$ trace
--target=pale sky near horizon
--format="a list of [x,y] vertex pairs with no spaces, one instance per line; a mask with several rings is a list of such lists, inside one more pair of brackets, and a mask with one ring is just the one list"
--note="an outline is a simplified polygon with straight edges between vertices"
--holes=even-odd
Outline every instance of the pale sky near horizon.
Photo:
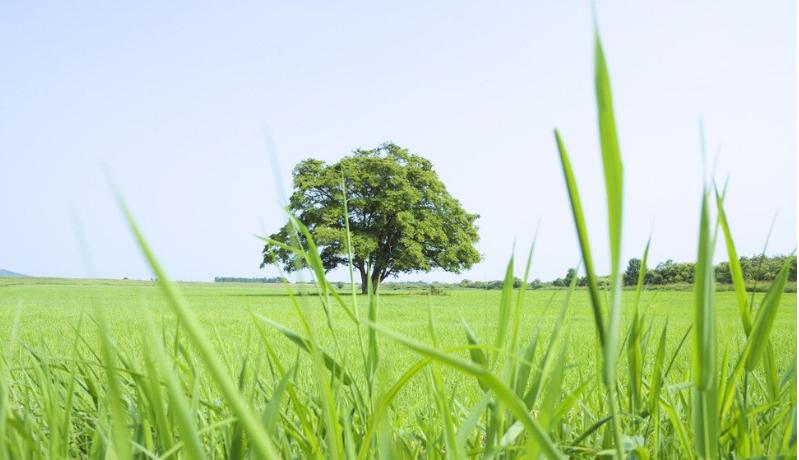
[[[215,276],[276,276],[275,269],[259,270],[261,244],[252,235],[272,233],[284,224],[275,177],[288,186],[293,165],[309,156],[332,162],[354,150],[392,141],[430,159],[446,186],[468,211],[478,213],[483,261],[464,274],[416,273],[401,277],[406,280],[500,279],[515,241],[518,258],[523,260],[539,219],[541,223],[531,278],[554,279],[578,262],[579,253],[551,129],[559,128],[572,155],[600,272],[608,267],[605,206],[593,91],[591,2],[222,2],[9,2],[0,5],[0,268],[37,276],[147,278],[151,276],[115,203],[105,172],[121,191],[169,275],[179,280],[211,280]],[[773,215],[777,215],[768,253],[789,253],[796,248],[796,16],[795,2],[687,1],[653,2],[596,0],[597,17],[610,68],[625,174],[624,259],[639,256],[653,227],[651,260],[691,261],[695,257],[702,178],[699,120],[704,122],[710,162],[717,156],[716,177],[729,180],[727,209],[740,255],[761,252]],[[273,139],[278,172],[267,151],[267,135]],[[78,239],[85,239],[91,262],[84,256]],[[345,280],[341,270],[330,277]]]

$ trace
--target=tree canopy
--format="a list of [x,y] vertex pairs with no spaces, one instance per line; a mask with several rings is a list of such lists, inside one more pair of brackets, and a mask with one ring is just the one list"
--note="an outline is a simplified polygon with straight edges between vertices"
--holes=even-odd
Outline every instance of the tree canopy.
[[[362,289],[365,293],[369,280],[376,290],[379,282],[404,272],[427,271],[437,268],[456,273],[468,268],[481,259],[474,245],[479,237],[475,223],[479,215],[466,212],[458,201],[451,196],[435,172],[430,161],[392,143],[387,143],[370,150],[357,149],[350,155],[331,165],[316,159],[304,160],[293,169],[293,191],[288,204],[288,211],[307,227],[319,249],[324,269],[329,270],[348,262],[346,231],[344,213],[345,193],[351,239],[353,268],[360,273]],[[279,261],[288,272],[304,267],[303,262],[285,248],[268,243],[264,246],[262,267]],[[306,245],[305,237],[293,230],[291,223],[287,223],[269,238],[287,245],[298,244]]]

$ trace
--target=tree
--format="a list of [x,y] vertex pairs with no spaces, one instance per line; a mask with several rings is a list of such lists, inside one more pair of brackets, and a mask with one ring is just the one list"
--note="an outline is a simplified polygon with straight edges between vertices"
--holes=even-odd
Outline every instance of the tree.
[[568,269],[567,273],[564,279],[563,280],[563,285],[565,286],[569,286],[576,275],[576,270],[573,268],[569,268],[571,269]]
[[[390,142],[370,150],[359,149],[332,165],[312,158],[301,162],[293,170],[293,191],[287,209],[307,227],[319,249],[322,262],[326,271],[348,262],[344,208],[345,190],[353,255],[352,266],[360,274],[362,292],[366,293],[368,282],[376,289],[387,277],[414,271],[427,271],[437,268],[456,273],[468,268],[481,259],[474,245],[479,238],[475,222],[479,215],[467,213],[458,201],[451,196],[432,168],[431,162]],[[273,244],[265,244],[262,266],[280,261],[288,272],[303,267],[303,262],[293,253]],[[288,222],[271,239],[288,245],[308,243]]]
[[729,262],[722,262],[715,267],[715,276],[716,282],[720,283],[731,284],[732,282],[732,276],[730,268]]
[[628,265],[623,277],[624,283],[627,286],[631,286],[636,285],[639,276],[641,265],[641,260],[636,258],[631,258],[628,263]]

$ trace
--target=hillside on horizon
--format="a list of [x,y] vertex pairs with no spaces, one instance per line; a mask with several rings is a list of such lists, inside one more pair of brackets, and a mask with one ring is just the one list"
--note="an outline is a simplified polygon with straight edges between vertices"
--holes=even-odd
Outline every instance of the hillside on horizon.
[[30,276],[26,275],[8,270],[4,269],[0,269],[0,277],[28,277]]

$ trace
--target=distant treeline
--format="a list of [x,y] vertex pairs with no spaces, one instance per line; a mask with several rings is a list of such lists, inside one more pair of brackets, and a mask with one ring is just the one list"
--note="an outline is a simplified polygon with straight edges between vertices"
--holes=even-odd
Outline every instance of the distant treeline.
[[[748,257],[740,257],[739,260],[744,279],[749,282],[768,282],[774,280],[777,275],[787,261],[791,259],[788,281],[797,281],[797,265],[796,258],[792,256],[771,256],[759,255]],[[656,265],[654,269],[647,270],[644,280],[645,284],[652,285],[659,285],[684,283],[691,284],[694,280],[694,263],[674,263],[671,259]],[[634,258],[629,261],[624,276],[624,284],[630,286],[635,285],[639,276],[641,263],[639,259]],[[717,283],[732,284],[732,279],[729,263],[723,262],[715,266],[715,275]]]
[[[790,257],[791,261],[788,281],[796,283],[797,275],[797,265],[796,258],[792,256],[759,256],[741,257],[739,260],[747,286],[751,289],[755,283],[767,283],[773,280]],[[644,280],[646,286],[689,285],[694,282],[695,263],[676,263],[670,259],[647,270]],[[501,289],[504,282],[500,280],[488,281],[474,281],[466,279],[457,284],[432,283],[440,287],[451,287],[481,289]],[[568,287],[576,275],[575,269],[569,269],[564,277],[547,282],[536,279],[527,284],[529,289],[538,289],[554,287]],[[637,282],[640,271],[641,259],[634,258],[629,261],[623,276],[624,286],[634,286]],[[715,273],[716,281],[721,284],[732,284],[732,278],[728,262],[723,262],[715,266]],[[609,284],[609,276],[601,276],[596,280],[599,286],[604,287]],[[587,278],[583,276],[578,278],[576,282],[577,286],[587,286]],[[523,282],[520,278],[514,278],[514,287],[519,288]],[[408,283],[409,287],[419,287],[419,283]]]
[[286,281],[286,278],[281,277],[265,278],[267,277],[259,278],[235,277],[215,277],[213,282],[222,283],[233,283],[231,282],[240,283],[282,283]]
[[[761,289],[774,279],[787,260],[792,259],[787,281],[795,283],[797,278],[797,267],[796,256],[766,256],[758,255],[739,259],[745,281],[748,289]],[[644,280],[645,284],[653,288],[680,289],[688,289],[694,280],[695,263],[686,262],[677,263],[670,259],[647,270]],[[457,283],[449,283],[418,281],[387,281],[382,284],[383,290],[422,290],[440,294],[445,289],[456,289],[460,288],[494,290],[503,289],[503,280],[476,281],[465,279]],[[568,270],[565,276],[551,281],[533,280],[528,283],[528,289],[567,288],[577,274],[573,268]],[[642,260],[634,258],[629,260],[627,267],[623,275],[624,286],[634,286],[637,282]],[[283,283],[287,279],[280,277],[262,278],[216,277],[214,282],[263,283]],[[722,285],[731,285],[732,279],[728,262],[722,262],[715,266],[716,281]],[[599,287],[606,287],[609,282],[609,276],[599,276],[597,282]],[[582,287],[588,284],[585,276],[577,278],[576,285]],[[338,281],[333,284],[339,289],[347,288],[350,283]],[[520,278],[514,278],[513,288],[520,288],[523,282]],[[787,290],[794,290],[794,286],[786,286]],[[718,290],[726,290],[725,286],[719,286]],[[756,287],[756,283],[763,283]]]

